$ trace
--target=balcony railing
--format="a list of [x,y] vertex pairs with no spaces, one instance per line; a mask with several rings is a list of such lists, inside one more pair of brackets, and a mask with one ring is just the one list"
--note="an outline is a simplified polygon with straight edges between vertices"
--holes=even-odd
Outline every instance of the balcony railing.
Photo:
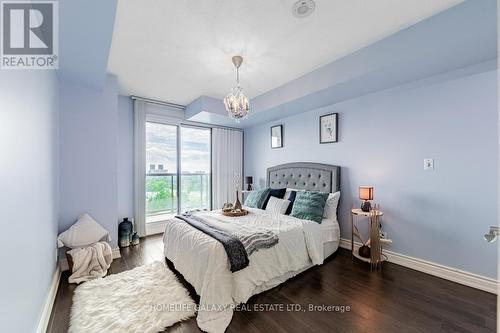
[[[177,173],[167,173],[155,172],[146,174],[146,217],[153,217],[158,215],[175,214],[178,212],[177,181]],[[197,209],[210,209],[210,175],[206,173],[181,173],[180,200],[180,212]]]

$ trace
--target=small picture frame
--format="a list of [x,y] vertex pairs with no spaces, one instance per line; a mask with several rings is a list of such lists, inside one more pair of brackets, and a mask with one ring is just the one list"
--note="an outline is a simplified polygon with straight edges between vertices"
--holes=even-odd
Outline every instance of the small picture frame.
[[319,123],[320,134],[319,132],[320,139],[320,144],[331,143],[337,142],[338,138],[338,113],[331,113],[333,114],[328,114],[320,116]]
[[276,148],[282,148],[283,146],[283,125],[277,125],[271,127],[271,148],[275,149]]

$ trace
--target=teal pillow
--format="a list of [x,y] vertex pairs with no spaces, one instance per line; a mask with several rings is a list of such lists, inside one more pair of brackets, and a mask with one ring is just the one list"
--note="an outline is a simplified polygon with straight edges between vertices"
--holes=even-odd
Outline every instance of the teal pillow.
[[266,188],[264,189],[251,191],[248,195],[245,201],[244,205],[248,207],[257,208],[262,209],[264,204],[270,193],[270,188]]
[[297,193],[290,215],[297,218],[314,221],[318,223],[322,223],[322,218],[324,211],[324,209],[329,193],[319,192],[305,191],[301,191]]

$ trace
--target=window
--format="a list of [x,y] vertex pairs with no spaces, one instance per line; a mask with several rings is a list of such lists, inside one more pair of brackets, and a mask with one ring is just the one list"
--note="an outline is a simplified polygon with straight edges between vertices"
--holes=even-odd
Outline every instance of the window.
[[149,168],[146,175],[145,185],[146,215],[146,223],[164,220],[176,214],[177,212],[177,126],[148,122],[146,124],[146,164]]
[[146,122],[146,173],[145,177],[146,223],[162,222],[181,212],[198,209],[211,209],[211,179],[210,174],[211,158],[210,154],[211,148],[211,130],[207,128],[193,127],[188,127],[150,122]]
[[181,127],[181,149],[180,153],[181,159],[181,180],[180,184],[181,202],[181,212],[198,209],[211,209],[210,176],[211,162],[210,158],[211,144],[211,129],[191,127]]

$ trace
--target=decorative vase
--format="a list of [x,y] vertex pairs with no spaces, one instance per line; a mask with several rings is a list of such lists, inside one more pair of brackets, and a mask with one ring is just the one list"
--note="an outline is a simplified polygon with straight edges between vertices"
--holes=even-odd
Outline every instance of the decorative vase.
[[364,200],[363,202],[362,200],[361,206],[362,207],[360,207],[363,212],[369,212],[371,209],[371,205],[370,201],[366,200]]
[[236,200],[233,206],[234,211],[235,210],[240,209],[241,211],[242,207],[241,202],[240,203],[239,197],[239,193],[237,189],[236,194]]
[[361,257],[366,258],[370,258],[371,256],[371,250],[369,246],[363,245],[358,249],[358,253]]
[[129,247],[132,240],[133,225],[132,222],[127,219],[129,218],[124,218],[122,222],[119,224],[118,229],[118,241],[119,247]]
[[140,239],[137,233],[138,232],[134,232],[134,234],[132,236],[131,245],[138,245],[140,243]]

